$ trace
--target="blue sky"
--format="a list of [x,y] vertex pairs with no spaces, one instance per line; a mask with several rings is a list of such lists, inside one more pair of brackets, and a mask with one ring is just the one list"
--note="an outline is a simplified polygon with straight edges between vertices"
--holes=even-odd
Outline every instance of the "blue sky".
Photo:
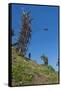
[[[12,29],[14,30],[15,34],[15,35],[12,40],[14,42],[16,42],[16,39],[18,39],[19,33],[21,26],[21,15],[23,11],[23,10],[27,12],[27,11],[31,11],[31,16],[33,19],[31,26],[32,30],[32,36],[31,40],[27,54],[27,56],[30,51],[31,53],[31,59],[35,60],[36,62],[40,64],[41,63],[43,63],[40,58],[41,55],[44,54],[47,56],[48,56],[49,64],[51,65],[56,69],[57,69],[56,62],[57,64],[58,56],[58,7],[53,7],[49,6],[51,7],[45,6],[36,6],[28,5],[12,4]],[[43,30],[46,28],[48,28],[48,31]]]

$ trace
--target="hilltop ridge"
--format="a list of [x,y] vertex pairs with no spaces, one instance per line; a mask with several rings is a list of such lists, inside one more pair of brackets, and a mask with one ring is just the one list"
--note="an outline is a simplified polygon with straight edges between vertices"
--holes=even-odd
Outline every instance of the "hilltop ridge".
[[15,86],[28,85],[43,84],[53,84],[57,83],[58,85],[58,74],[57,73],[52,66],[48,65],[50,66],[46,66],[44,65],[38,64],[34,61],[33,60],[29,60],[28,58],[20,56],[19,55],[16,51],[16,49],[12,47],[12,86]]

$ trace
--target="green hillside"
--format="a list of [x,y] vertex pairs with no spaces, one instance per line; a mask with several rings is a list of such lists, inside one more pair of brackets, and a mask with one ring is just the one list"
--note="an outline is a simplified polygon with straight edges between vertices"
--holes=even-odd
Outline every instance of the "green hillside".
[[34,61],[33,60],[29,60],[29,59],[25,57],[19,56],[19,54],[17,53],[15,48],[12,48],[12,86],[18,86],[25,85],[40,84],[49,84],[58,83],[58,75],[56,71],[50,66],[46,66],[44,65],[38,64]]

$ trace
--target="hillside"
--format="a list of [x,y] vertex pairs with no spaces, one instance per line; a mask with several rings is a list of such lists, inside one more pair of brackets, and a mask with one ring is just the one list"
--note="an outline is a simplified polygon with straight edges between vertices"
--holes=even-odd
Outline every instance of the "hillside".
[[44,65],[38,64],[34,61],[33,60],[29,60],[28,58],[20,56],[19,55],[16,51],[15,48],[12,48],[12,86],[18,86],[25,85],[40,84],[51,84],[58,83],[58,75],[56,71],[50,66],[46,66]]

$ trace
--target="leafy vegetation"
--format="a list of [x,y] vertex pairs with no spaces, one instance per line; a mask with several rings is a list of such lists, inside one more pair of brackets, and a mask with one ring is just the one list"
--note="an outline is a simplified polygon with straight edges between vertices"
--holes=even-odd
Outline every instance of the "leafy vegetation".
[[51,84],[58,83],[58,76],[57,72],[53,69],[53,67],[49,65],[49,66],[38,64],[34,61],[33,60],[29,60],[28,58],[20,56],[19,55],[16,51],[16,49],[12,47],[12,86],[28,85],[37,84]]

